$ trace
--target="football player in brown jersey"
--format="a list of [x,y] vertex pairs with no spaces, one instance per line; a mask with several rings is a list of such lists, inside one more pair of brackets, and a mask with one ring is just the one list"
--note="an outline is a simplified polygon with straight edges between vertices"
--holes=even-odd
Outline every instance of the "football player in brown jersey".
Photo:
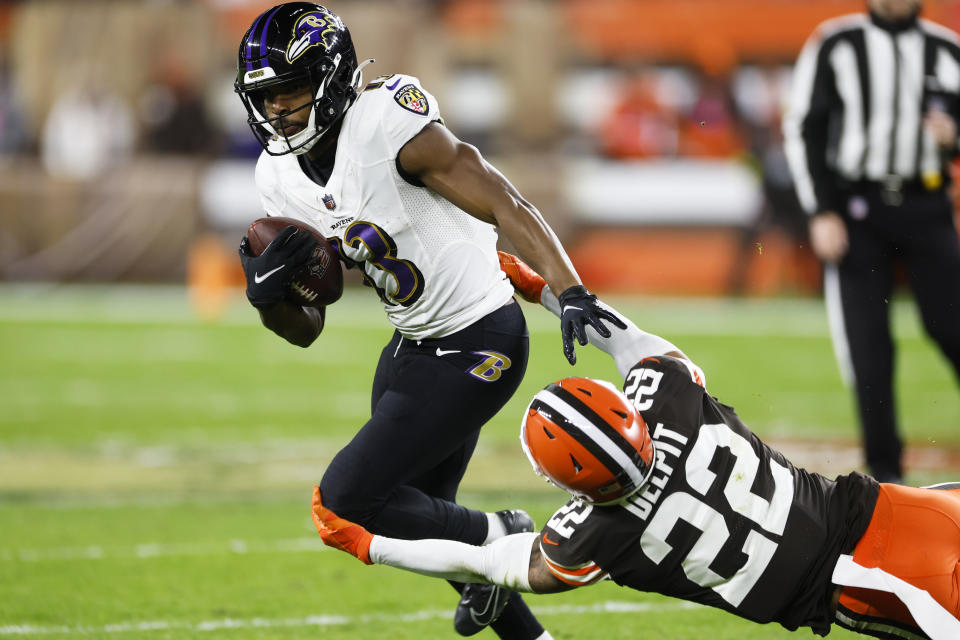
[[[669,595],[717,607],[758,623],[777,622],[791,630],[805,626],[825,636],[832,623],[881,638],[960,638],[960,605],[954,587],[960,579],[960,483],[921,488],[879,483],[857,471],[832,480],[796,467],[752,433],[731,408],[707,394],[703,372],[672,344],[629,323],[627,329],[591,342],[612,355],[625,381],[622,393],[608,382],[572,377],[550,385],[535,396],[526,412],[520,441],[536,472],[573,495],[540,532],[510,535],[483,547],[442,540],[407,541],[375,536],[324,508],[319,490],[314,491],[313,516],[325,544],[347,551],[367,563],[380,563],[442,578],[498,584],[520,592],[551,593],[589,585],[608,578],[623,586]],[[558,313],[556,299],[536,273],[513,256],[501,255],[501,265],[520,294]]]

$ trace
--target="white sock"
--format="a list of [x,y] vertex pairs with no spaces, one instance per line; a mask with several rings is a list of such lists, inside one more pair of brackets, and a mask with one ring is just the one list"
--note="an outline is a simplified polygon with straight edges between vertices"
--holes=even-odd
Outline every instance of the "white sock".
[[536,640],[554,640],[553,636],[547,631],[545,630],[542,634],[535,639]]
[[507,533],[502,520],[496,513],[486,513],[488,521],[488,532],[483,544],[484,545],[488,544],[506,535]]

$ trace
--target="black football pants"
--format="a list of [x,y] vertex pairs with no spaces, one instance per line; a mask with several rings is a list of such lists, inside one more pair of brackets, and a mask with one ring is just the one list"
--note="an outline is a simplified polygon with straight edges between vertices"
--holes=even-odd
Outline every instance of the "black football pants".
[[902,263],[922,317],[924,328],[937,344],[960,377],[960,247],[954,222],[952,205],[943,191],[928,192],[919,187],[906,192],[902,204],[895,206],[885,202],[879,187],[866,187],[851,195],[851,206],[845,216],[850,242],[849,251],[837,268],[839,301],[854,380],[867,464],[871,473],[881,481],[902,477],[902,442],[897,430],[893,388],[894,351],[889,322],[889,304],[894,282],[894,262]]
[[[396,334],[382,351],[374,379],[372,394],[372,417],[332,461],[320,483],[324,503],[340,516],[361,524],[373,533],[404,539],[442,538],[479,545],[484,542],[488,529],[486,513],[455,504],[458,487],[476,445],[481,427],[505,405],[521,383],[528,359],[529,337],[520,305],[512,301],[464,329],[443,338],[414,341]],[[513,594],[510,604],[493,627],[502,638],[533,639],[543,631],[518,594]]]

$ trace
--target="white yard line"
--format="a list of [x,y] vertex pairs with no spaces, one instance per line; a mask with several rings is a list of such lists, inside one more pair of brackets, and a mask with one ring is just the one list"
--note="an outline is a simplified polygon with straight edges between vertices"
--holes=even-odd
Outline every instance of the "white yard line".
[[13,550],[0,550],[0,560],[30,562],[73,560],[125,559],[134,558],[144,559],[161,557],[226,554],[269,553],[291,553],[324,551],[326,548],[318,536],[266,541],[251,541],[235,539],[225,541],[204,543],[147,543],[109,547],[98,545],[44,548],[24,548]]
[[[176,630],[200,632],[227,629],[319,627],[377,623],[409,623],[427,620],[452,618],[452,610],[428,609],[404,614],[368,614],[356,616],[347,615],[323,614],[292,618],[255,618],[241,619],[229,618],[196,622],[165,620],[126,622],[94,626],[81,625],[73,626],[42,626],[25,623],[0,626],[0,635],[88,634],[130,633],[163,630]],[[560,615],[587,615],[617,613],[658,613],[696,608],[700,605],[682,601],[662,603],[650,603],[619,601],[608,601],[586,605],[531,606],[533,613],[539,616]]]

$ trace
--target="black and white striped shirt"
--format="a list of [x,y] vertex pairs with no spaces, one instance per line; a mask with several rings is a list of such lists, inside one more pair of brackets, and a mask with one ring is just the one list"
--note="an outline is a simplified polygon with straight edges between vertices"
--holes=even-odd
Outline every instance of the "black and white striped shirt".
[[941,184],[947,177],[945,163],[931,135],[922,128],[923,115],[932,109],[942,109],[960,121],[960,41],[953,31],[924,19],[899,28],[884,24],[868,14],[853,14],[823,22],[802,49],[793,72],[793,84],[783,125],[785,149],[801,204],[811,214],[826,210],[841,211],[837,186],[844,182],[870,181],[882,183],[898,179]]

